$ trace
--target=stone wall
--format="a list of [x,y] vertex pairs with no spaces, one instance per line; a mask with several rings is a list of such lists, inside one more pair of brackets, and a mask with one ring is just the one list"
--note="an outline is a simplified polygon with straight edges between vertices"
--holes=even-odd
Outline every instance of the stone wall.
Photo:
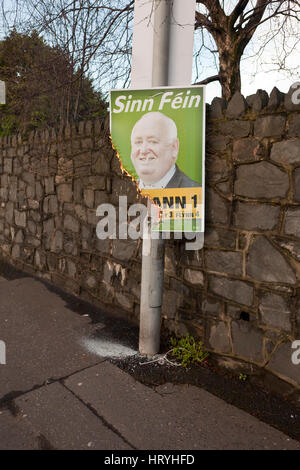
[[[228,367],[240,367],[248,373],[278,377],[278,383],[300,387],[300,367],[292,364],[291,342],[300,337],[300,106],[292,103],[290,94],[284,95],[274,88],[270,96],[262,90],[244,100],[238,92],[228,104],[217,97],[207,111],[206,191],[206,223],[205,246],[201,251],[185,251],[183,241],[167,240],[164,284],[163,325],[171,332],[181,334],[188,332],[203,339],[208,349],[215,352],[220,363]],[[0,217],[1,257],[19,268],[37,275],[95,304],[103,303],[121,308],[133,319],[138,320],[139,310],[141,265],[141,240],[99,240],[96,236],[96,208],[107,201],[118,207],[118,195],[127,195],[129,205],[137,201],[136,185],[120,169],[119,161],[111,148],[106,122],[87,121],[77,128],[68,126],[59,132],[32,133],[27,140],[18,135],[0,140],[1,183],[0,196]]]

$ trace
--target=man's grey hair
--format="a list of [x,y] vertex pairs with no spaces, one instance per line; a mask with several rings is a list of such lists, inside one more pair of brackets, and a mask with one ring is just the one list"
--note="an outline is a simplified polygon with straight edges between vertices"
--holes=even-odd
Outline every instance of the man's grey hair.
[[177,128],[175,122],[170,118],[164,114],[160,112],[156,111],[158,112],[149,112],[144,115],[137,121],[133,127],[131,135],[131,137],[137,125],[143,121],[150,119],[150,120],[154,119],[159,122],[160,122],[164,125],[165,125],[168,130],[169,134],[169,139],[172,141],[176,139],[177,139]]

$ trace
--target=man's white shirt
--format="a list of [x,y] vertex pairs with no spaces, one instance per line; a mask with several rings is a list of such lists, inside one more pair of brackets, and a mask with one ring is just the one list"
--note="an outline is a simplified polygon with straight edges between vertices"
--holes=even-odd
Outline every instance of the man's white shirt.
[[171,179],[174,175],[176,171],[176,166],[174,165],[164,176],[164,177],[155,183],[151,184],[144,183],[141,179],[138,182],[139,189],[161,189],[165,188]]

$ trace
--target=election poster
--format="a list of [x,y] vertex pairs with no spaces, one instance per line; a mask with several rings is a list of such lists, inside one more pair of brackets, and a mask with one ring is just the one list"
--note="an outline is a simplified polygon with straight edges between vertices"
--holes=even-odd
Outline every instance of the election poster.
[[117,152],[123,169],[136,181],[139,191],[145,196],[151,198],[154,204],[159,207],[160,217],[151,230],[179,232],[204,232],[204,177],[205,143],[205,86],[193,86],[191,87],[167,87],[143,89],[110,90],[110,124],[112,143]]

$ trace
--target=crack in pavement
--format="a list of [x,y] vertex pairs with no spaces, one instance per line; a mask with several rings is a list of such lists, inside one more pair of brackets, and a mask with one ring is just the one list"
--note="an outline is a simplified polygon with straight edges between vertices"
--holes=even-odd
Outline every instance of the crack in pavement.
[[64,382],[65,381],[61,381],[60,384],[67,390],[86,407],[99,419],[100,419],[103,424],[111,431],[124,441],[123,442],[130,446],[133,450],[138,450],[138,448],[136,447],[131,443],[111,424],[102,416],[98,413],[96,409],[89,403],[87,403],[80,397],[73,392],[73,390],[68,387]]

